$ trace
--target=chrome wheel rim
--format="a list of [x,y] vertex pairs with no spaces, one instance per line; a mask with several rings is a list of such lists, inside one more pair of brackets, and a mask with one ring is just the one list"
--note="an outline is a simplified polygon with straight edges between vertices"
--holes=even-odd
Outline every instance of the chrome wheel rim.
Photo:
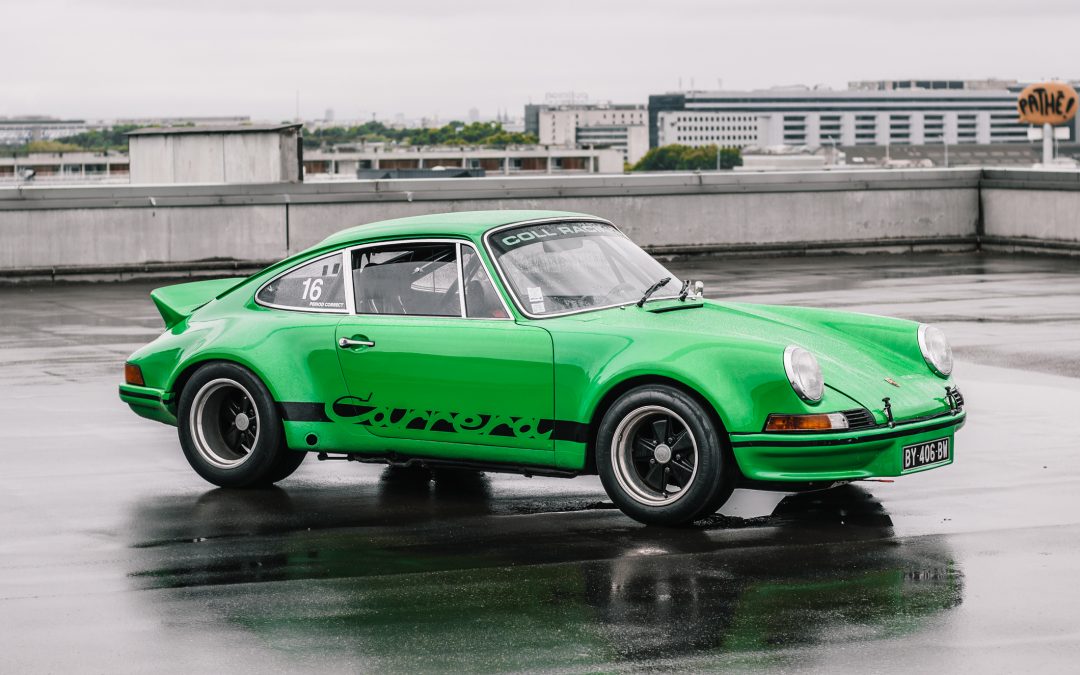
[[242,385],[232,379],[221,378],[212,381],[203,386],[196,395],[191,408],[190,423],[194,445],[200,456],[213,466],[223,469],[234,469],[249,460],[259,440],[260,418],[251,393]]
[[696,440],[685,421],[674,411],[662,406],[650,405],[633,410],[620,422],[614,434],[611,460],[615,475],[624,492],[636,501],[649,506],[664,506],[675,502],[684,496],[696,477],[699,455]]

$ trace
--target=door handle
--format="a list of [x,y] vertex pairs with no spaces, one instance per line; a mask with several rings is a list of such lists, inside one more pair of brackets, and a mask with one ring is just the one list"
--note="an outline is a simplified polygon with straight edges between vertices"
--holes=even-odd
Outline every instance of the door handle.
[[338,340],[338,346],[343,349],[348,349],[356,347],[375,347],[375,341],[365,340],[356,340],[343,337]]

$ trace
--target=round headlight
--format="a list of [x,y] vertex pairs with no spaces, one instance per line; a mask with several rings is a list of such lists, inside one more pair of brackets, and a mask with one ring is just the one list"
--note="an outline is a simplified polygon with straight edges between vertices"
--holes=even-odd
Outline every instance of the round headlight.
[[820,367],[815,357],[809,351],[795,345],[790,345],[784,351],[784,363],[787,376],[791,385],[796,393],[803,399],[809,402],[819,402],[824,394],[824,382]]
[[922,324],[919,329],[918,334],[919,347],[926,362],[933,372],[943,377],[948,377],[953,369],[953,360],[952,351],[947,339],[941,330],[933,326]]

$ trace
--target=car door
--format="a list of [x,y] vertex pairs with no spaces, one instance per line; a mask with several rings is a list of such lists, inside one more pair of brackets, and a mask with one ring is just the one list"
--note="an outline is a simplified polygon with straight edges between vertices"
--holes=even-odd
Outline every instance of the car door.
[[352,398],[334,406],[334,414],[360,425],[369,433],[386,440],[386,448],[413,455],[549,465],[553,463],[553,350],[549,334],[541,328],[516,323],[492,284],[486,266],[471,245],[449,240],[411,240],[358,247],[350,252],[353,313],[339,322],[337,336],[339,362]]

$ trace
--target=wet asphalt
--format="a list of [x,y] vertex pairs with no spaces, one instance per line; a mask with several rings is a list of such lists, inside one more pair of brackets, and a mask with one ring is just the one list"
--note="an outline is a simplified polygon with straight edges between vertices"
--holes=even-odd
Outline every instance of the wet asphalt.
[[595,477],[570,480],[446,473],[430,475],[354,463],[309,461],[274,490],[215,490],[189,470],[172,428],[135,417],[115,396],[124,357],[162,328],[147,295],[154,283],[0,288],[0,672],[372,672],[501,671],[608,672],[649,670],[791,672],[1074,672],[1080,659],[1080,260],[959,254],[928,256],[843,256],[776,259],[695,259],[669,263],[677,275],[704,279],[709,297],[841,308],[935,322],[952,338],[970,418],[958,437],[954,465],[891,482],[863,482],[819,494],[789,495],[739,490],[718,515],[685,529],[644,528],[612,508]]

